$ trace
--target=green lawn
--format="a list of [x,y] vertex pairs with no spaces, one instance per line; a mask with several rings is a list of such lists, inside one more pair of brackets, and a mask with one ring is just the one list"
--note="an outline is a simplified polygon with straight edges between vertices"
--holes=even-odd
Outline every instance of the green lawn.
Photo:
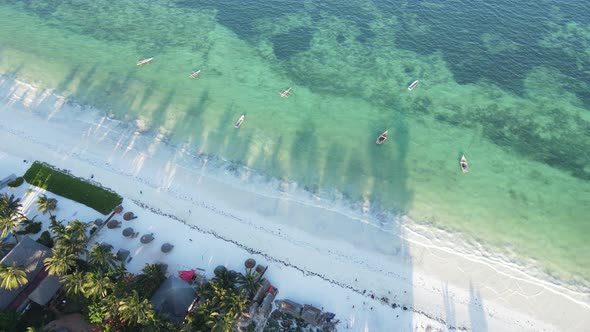
[[25,179],[28,183],[47,190],[48,191],[75,201],[94,209],[103,214],[108,214],[118,205],[122,202],[122,197],[110,190],[98,186],[54,168],[47,164],[36,161],[27,171],[24,176]]

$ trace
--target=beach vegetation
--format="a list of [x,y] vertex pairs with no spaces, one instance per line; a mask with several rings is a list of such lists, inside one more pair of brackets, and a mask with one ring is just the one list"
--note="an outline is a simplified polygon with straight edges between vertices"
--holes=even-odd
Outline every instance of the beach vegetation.
[[10,290],[18,288],[24,285],[28,282],[26,275],[27,271],[24,267],[15,265],[18,263],[14,262],[9,265],[0,264],[0,288]]
[[159,287],[166,279],[166,273],[167,269],[166,265],[159,263],[154,264],[148,264],[142,269],[142,273],[135,278],[133,288],[146,294],[146,296],[151,297]]
[[56,220],[56,216],[51,216],[50,219],[50,223],[49,228],[56,238],[59,238],[64,235],[66,231],[64,225]]
[[24,181],[23,177],[17,177],[16,179],[8,183],[7,184],[8,187],[14,188],[18,187],[24,183]]
[[214,271],[215,275],[212,280],[218,285],[225,289],[234,289],[238,281],[239,272],[233,271],[228,269],[222,266],[218,266]]
[[50,322],[56,319],[55,313],[51,311],[48,307],[40,305],[36,303],[32,302],[26,311],[20,315],[16,328],[11,331],[27,331],[28,328],[32,328],[35,331],[44,331],[43,327],[47,325]]
[[108,271],[112,267],[118,264],[117,263],[116,256],[110,251],[112,250],[111,246],[103,245],[96,243],[90,250],[88,257],[88,263],[94,266],[98,269],[104,271]]
[[9,197],[7,193],[5,193],[0,196],[0,238],[4,238],[10,233],[14,234],[23,222],[27,220],[25,216],[21,212],[22,206],[20,202],[20,198],[16,198],[11,194]]
[[0,311],[0,331],[16,331],[16,329],[20,315],[15,311],[13,310],[4,310]]
[[83,295],[84,291],[84,286],[85,282],[84,277],[84,273],[80,271],[76,270],[70,274],[64,275],[60,279],[64,286],[64,289],[68,295],[76,296]]
[[240,289],[244,291],[247,297],[247,298],[251,298],[259,288],[261,284],[260,277],[258,273],[249,270],[244,274],[239,274],[237,278],[237,282]]
[[110,190],[103,188],[79,178],[73,176],[65,171],[59,170],[47,164],[39,162],[34,162],[24,175],[25,180],[31,184],[61,196],[83,204],[103,214],[107,214],[122,202],[122,197]]
[[44,194],[42,194],[42,196],[41,194],[36,202],[37,207],[37,211],[39,211],[43,213],[44,214],[49,213],[51,217],[51,211],[55,210],[57,206],[57,199],[53,198],[49,198]]
[[18,233],[16,234],[36,234],[40,232],[42,228],[42,222],[36,222],[35,223],[34,218],[30,220],[26,220],[26,221],[22,223],[26,225],[25,226],[24,230],[16,232]]
[[39,243],[49,248],[53,248],[54,244],[54,242],[50,235],[49,231],[45,231],[41,233],[41,235],[37,241]]
[[137,291],[133,290],[131,295],[126,297],[119,301],[118,306],[118,311],[121,321],[131,326],[143,325],[151,323],[155,320],[155,315],[153,307],[147,298],[140,298]]
[[84,279],[83,290],[85,296],[94,300],[98,298],[104,298],[110,293],[114,290],[114,284],[107,274],[101,271],[95,272],[88,272],[84,275]]
[[192,313],[188,315],[187,320],[191,327],[191,331],[201,331],[205,330],[218,331],[232,331],[242,312],[246,309],[248,300],[244,290],[234,287],[239,273],[225,269],[216,269],[216,275],[211,281],[200,286],[198,290],[200,297],[197,309]]
[[44,265],[48,273],[51,275],[63,276],[76,266],[76,262],[77,256],[73,253],[68,251],[63,248],[58,246],[52,250],[52,256],[48,257],[44,259]]

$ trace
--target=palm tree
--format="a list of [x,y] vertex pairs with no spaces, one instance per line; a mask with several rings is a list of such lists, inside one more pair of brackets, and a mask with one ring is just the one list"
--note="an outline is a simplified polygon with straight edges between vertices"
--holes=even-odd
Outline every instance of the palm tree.
[[44,259],[44,264],[49,274],[54,275],[62,276],[69,272],[76,264],[77,256],[74,254],[65,250],[62,248],[57,247],[52,250],[52,256],[48,257]]
[[217,282],[222,288],[231,289],[235,288],[235,285],[238,279],[238,273],[232,270],[229,270],[219,265],[214,271],[215,275],[212,280]]
[[238,279],[239,289],[243,290],[246,294],[248,298],[251,298],[258,289],[260,287],[261,283],[259,279],[259,274],[250,270],[245,275],[240,273],[239,272]]
[[76,237],[68,233],[67,233],[57,239],[57,243],[54,248],[56,248],[65,252],[70,253],[75,255],[79,255],[86,252],[85,246],[85,242],[81,241]]
[[89,263],[106,272],[110,267],[116,266],[116,257],[111,251],[111,246],[104,246],[97,243],[91,248],[91,250],[88,255],[88,259]]
[[84,273],[77,270],[72,273],[61,277],[60,279],[64,285],[64,287],[68,295],[72,295],[76,296],[84,293],[84,284],[85,282],[84,277]]
[[138,294],[137,291],[133,290],[132,295],[125,298],[119,301],[118,308],[119,314],[121,321],[129,325],[142,325],[155,321],[155,313],[152,304],[146,299],[141,299]]
[[66,227],[66,233],[70,234],[70,237],[81,242],[85,242],[87,239],[87,235],[86,233],[89,225],[78,220],[72,220]]
[[21,266],[16,266],[16,262],[14,262],[10,265],[0,265],[0,277],[2,280],[0,284],[0,288],[10,290],[18,288],[24,285],[28,282],[26,275],[26,269]]
[[166,278],[166,272],[167,268],[165,264],[157,263],[155,264],[147,264],[142,270],[143,273],[137,276],[135,281],[136,289],[141,290],[147,294],[152,294],[161,284]]
[[37,210],[42,212],[44,214],[48,212],[49,212],[50,216],[52,216],[51,211],[56,209],[57,204],[57,200],[54,198],[48,198],[45,194],[41,194],[43,195],[40,195],[36,203],[37,207]]
[[194,319],[196,324],[203,324],[203,321],[208,326],[210,331],[217,331],[230,332],[237,321],[240,315],[246,309],[246,298],[243,292],[232,288],[225,288],[217,281],[214,280],[208,283],[207,292],[201,294],[206,300],[201,304]]
[[59,238],[63,236],[66,232],[65,226],[60,222],[57,221],[55,216],[50,216],[50,224],[49,228],[56,238]]
[[26,218],[21,212],[20,210],[22,206],[20,203],[20,198],[15,199],[13,194],[9,196],[5,193],[0,196],[0,230],[1,232],[0,237],[3,238],[9,233],[14,233],[18,227]]
[[91,298],[95,299],[99,297],[104,299],[109,292],[113,290],[114,286],[113,282],[105,275],[101,271],[97,272],[89,272],[85,275],[83,288],[85,296]]

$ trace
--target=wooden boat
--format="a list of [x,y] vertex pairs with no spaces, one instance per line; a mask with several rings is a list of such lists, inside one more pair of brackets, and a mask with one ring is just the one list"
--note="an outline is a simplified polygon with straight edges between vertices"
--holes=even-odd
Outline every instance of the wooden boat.
[[386,140],[388,135],[388,131],[387,130],[381,134],[376,141],[376,144],[380,145],[381,144]]
[[461,169],[464,174],[468,173],[468,163],[464,155],[463,154],[461,158],[460,165]]
[[288,89],[283,89],[278,93],[282,96],[280,97],[288,97],[292,94],[291,89],[293,88],[289,87]]
[[411,91],[418,85],[419,81],[417,80],[415,80],[415,81],[411,83],[408,87],[408,90]]
[[240,128],[240,127],[244,121],[245,119],[245,115],[241,115],[237,121],[236,122],[234,126],[236,128]]
[[197,70],[199,71],[194,71],[188,76],[193,79],[199,77],[199,76],[201,72],[201,70]]
[[137,66],[141,66],[149,63],[152,61],[153,61],[154,57],[150,57],[150,58],[141,59],[137,61]]

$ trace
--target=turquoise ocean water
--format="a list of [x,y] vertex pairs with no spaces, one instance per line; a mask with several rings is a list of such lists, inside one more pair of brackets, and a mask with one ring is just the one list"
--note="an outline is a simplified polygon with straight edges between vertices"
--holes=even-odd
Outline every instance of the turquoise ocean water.
[[[0,5],[0,73],[49,88],[125,121],[139,120],[149,130],[160,132],[174,142],[188,142],[201,152],[251,167],[270,177],[297,182],[310,191],[328,197],[339,191],[352,202],[370,202],[371,211],[377,215],[383,211],[408,214],[413,220],[462,234],[533,265],[566,283],[586,288],[590,286],[590,86],[590,9],[586,1],[427,1],[359,0],[344,1],[228,0],[93,0],[15,1],[1,0]],[[464,152],[470,163],[470,174],[461,174],[458,160]],[[373,144],[378,135],[387,128],[391,137],[381,147]],[[136,67],[136,59],[155,56],[152,65]],[[232,124],[243,113],[247,118],[241,129],[236,131]],[[278,90],[293,86],[293,97],[281,98]],[[188,75],[197,68],[203,71],[200,79],[190,80]],[[421,82],[411,93],[406,87],[417,78]]]

